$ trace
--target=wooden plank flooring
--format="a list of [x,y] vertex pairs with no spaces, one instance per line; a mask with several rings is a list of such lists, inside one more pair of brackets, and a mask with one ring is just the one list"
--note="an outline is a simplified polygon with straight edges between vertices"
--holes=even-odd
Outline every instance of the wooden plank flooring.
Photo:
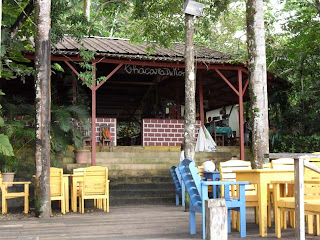
[[[110,207],[110,213],[106,213],[92,208],[84,214],[74,213],[69,213],[63,216],[56,212],[53,217],[49,219],[40,219],[30,216],[23,216],[19,214],[0,215],[0,239],[40,240],[61,239],[87,239],[91,240],[98,239],[114,240],[131,239],[135,240],[142,239],[160,240],[171,239],[201,239],[201,215],[197,213],[197,234],[193,236],[189,235],[189,213],[184,212],[184,208],[171,205],[133,205],[129,206],[122,206]],[[247,239],[251,240],[259,238],[259,232],[258,225],[253,223],[253,212],[249,209],[247,214],[248,218],[247,229]],[[283,239],[294,239],[294,230],[289,228],[283,231]],[[263,239],[276,239],[274,233],[274,228],[268,228],[268,237]],[[229,235],[229,239],[240,239],[238,232],[233,232]],[[320,239],[320,237],[307,235],[307,239]]]

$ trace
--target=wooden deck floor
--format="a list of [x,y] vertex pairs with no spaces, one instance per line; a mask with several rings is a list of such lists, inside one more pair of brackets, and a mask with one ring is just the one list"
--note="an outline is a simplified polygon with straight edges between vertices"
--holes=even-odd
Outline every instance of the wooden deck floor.
[[[96,209],[92,209],[88,212],[82,215],[77,213],[69,213],[63,216],[57,214],[53,217],[49,219],[40,219],[28,216],[12,215],[0,216],[0,239],[18,239],[22,240],[45,239],[104,239],[108,240],[137,239],[150,239],[154,240],[177,239],[201,239],[201,215],[197,213],[197,234],[193,236],[189,235],[189,213],[184,212],[184,208],[171,205],[134,205],[130,206],[111,206],[110,213],[105,213]],[[259,238],[259,233],[258,226],[253,223],[252,213],[249,209],[248,217],[247,232],[247,239],[255,239]],[[283,231],[283,239],[294,239],[294,233],[292,229]],[[267,239],[276,239],[274,236],[274,228],[268,228],[269,235]],[[229,239],[240,239],[239,233],[233,232],[229,235]],[[320,239],[320,237],[310,236],[309,234],[308,239]]]

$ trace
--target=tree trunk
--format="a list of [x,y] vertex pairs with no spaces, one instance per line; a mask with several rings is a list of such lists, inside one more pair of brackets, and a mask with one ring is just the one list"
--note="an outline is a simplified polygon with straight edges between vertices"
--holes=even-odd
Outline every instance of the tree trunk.
[[91,4],[91,0],[83,0],[84,2],[84,13],[88,22],[90,21],[90,12]]
[[195,150],[195,125],[196,121],[195,114],[196,110],[195,101],[196,73],[195,74],[194,52],[193,39],[194,31],[194,25],[193,16],[185,13],[185,33],[186,37],[185,42],[185,52],[184,56],[185,60],[185,109],[184,132],[184,146],[185,158],[188,158],[194,160]]
[[252,147],[253,155],[252,164],[254,168],[262,168],[262,164],[268,160],[264,158],[264,154],[269,152],[269,135],[268,112],[267,80],[266,61],[265,38],[264,21],[263,4],[263,0],[246,0],[247,28],[247,39],[249,61],[248,66],[250,82],[250,95],[252,106],[253,126],[252,139]]
[[36,0],[35,3],[36,14],[35,12],[36,20],[35,47],[35,68],[36,72],[35,77],[36,99],[35,103],[36,105],[36,155],[35,153],[36,163],[35,194],[36,198],[35,205],[37,217],[50,217],[51,211],[50,188],[50,120],[51,98],[50,82],[51,72],[51,60],[50,55],[51,51],[50,47],[50,26],[51,28],[50,10],[51,0]]

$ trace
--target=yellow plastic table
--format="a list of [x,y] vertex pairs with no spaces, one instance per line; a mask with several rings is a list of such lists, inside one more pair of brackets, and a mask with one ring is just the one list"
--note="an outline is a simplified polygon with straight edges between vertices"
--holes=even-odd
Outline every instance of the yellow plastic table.
[[257,184],[258,193],[259,209],[259,229],[261,237],[267,237],[267,193],[268,185],[273,181],[289,181],[294,180],[294,170],[285,170],[263,169],[252,169],[250,170],[233,170],[236,174],[236,181],[249,181],[250,184]]

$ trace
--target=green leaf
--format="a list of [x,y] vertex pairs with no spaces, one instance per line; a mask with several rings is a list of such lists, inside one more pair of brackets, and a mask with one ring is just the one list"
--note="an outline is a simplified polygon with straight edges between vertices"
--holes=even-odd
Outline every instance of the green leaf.
[[13,50],[9,52],[9,57],[13,60],[15,61],[29,63],[30,61],[30,60],[25,58],[20,51]]
[[0,118],[0,127],[3,127],[4,125],[4,120],[1,116]]
[[8,136],[4,135],[5,134],[0,134],[0,153],[6,156],[14,156],[13,149],[9,141],[9,140]]

